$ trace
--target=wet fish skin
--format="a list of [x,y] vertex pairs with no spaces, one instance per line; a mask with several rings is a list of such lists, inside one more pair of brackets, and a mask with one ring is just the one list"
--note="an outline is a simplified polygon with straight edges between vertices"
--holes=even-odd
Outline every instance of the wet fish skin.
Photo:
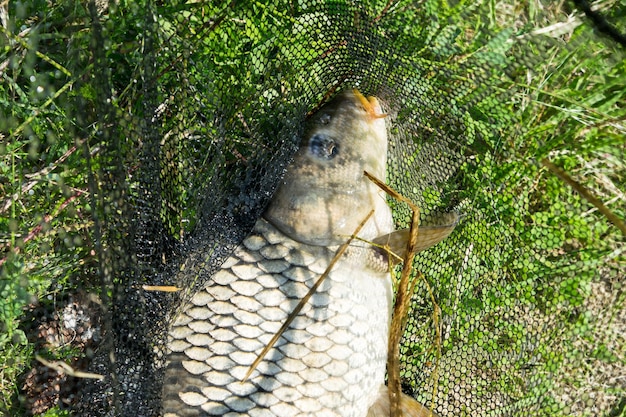
[[213,284],[194,296],[191,304],[180,317],[171,333],[169,364],[166,372],[164,406],[165,415],[193,416],[206,415],[271,415],[364,416],[378,395],[378,387],[383,384],[387,351],[386,346],[391,288],[386,272],[369,270],[362,274],[361,256],[350,256],[339,263],[318,291],[248,380],[241,385],[243,376],[258,353],[283,323],[289,313],[323,271],[334,254],[331,248],[320,246],[305,246],[286,237],[262,218],[256,225],[253,232],[214,277]]
[[[392,290],[386,252],[356,240],[335,266],[326,280],[246,382],[241,382],[250,365],[330,262],[338,245],[344,242],[371,209],[376,212],[358,235],[365,240],[384,240],[400,247],[403,237],[394,235],[391,214],[383,192],[363,176],[364,169],[384,181],[387,149],[386,130],[379,101],[346,91],[317,112],[310,121],[300,149],[266,212],[243,243],[225,262],[206,287],[194,295],[170,328],[163,394],[163,413],[165,417],[222,415],[281,416],[330,416],[359,417],[388,415],[388,398],[384,381],[391,310]],[[406,415],[427,416],[431,412],[405,395],[401,403]],[[447,236],[448,230],[440,229],[439,236]]]
[[263,218],[257,222],[252,232],[215,275],[207,287],[196,294],[171,326],[163,395],[163,412],[166,417],[215,415],[330,416],[363,417],[377,398],[384,382],[392,291],[387,265],[373,248],[362,242],[355,243],[336,265],[318,291],[246,382],[240,383],[251,363],[330,262],[337,245],[344,242],[371,209],[376,211],[359,236],[369,240],[393,231],[393,222],[383,192],[362,175],[365,169],[384,180],[387,149],[386,131],[379,104],[375,101],[347,91],[322,108],[310,121],[301,147]]

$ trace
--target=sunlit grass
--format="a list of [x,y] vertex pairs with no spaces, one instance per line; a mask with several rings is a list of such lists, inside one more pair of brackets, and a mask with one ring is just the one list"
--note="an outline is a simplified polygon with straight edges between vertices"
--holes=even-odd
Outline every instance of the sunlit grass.
[[[521,128],[493,145],[494,155],[477,155],[473,164],[461,168],[481,189],[468,191],[480,216],[468,217],[461,235],[468,244],[441,255],[487,262],[476,269],[475,295],[483,285],[488,290],[466,301],[465,310],[458,311],[459,303],[442,307],[458,315],[456,322],[443,330],[461,337],[473,347],[464,359],[469,365],[472,355],[518,349],[524,331],[505,314],[514,301],[533,306],[524,310],[534,325],[549,325],[545,315],[568,322],[564,329],[574,342],[566,346],[539,346],[539,367],[547,373],[559,368],[560,379],[549,386],[560,389],[545,407],[567,404],[573,416],[595,397],[605,413],[623,392],[607,389],[604,381],[626,373],[625,343],[617,343],[626,331],[623,325],[624,297],[613,296],[621,291],[620,277],[626,267],[623,238],[591,204],[538,163],[546,157],[574,177],[620,218],[626,218],[625,173],[626,68],[619,51],[581,25],[583,16],[568,11],[565,2],[533,2],[493,1],[487,18],[494,27],[513,28],[518,37],[549,36],[556,47],[545,52],[540,63],[517,74],[511,103],[502,103],[502,113],[516,111]],[[94,90],[89,82],[75,85],[92,67],[86,54],[89,44],[87,12],[76,2],[52,6],[41,0],[27,8],[11,10],[11,25],[0,33],[7,46],[0,53],[0,175],[0,387],[0,414],[8,414],[19,390],[17,376],[30,366],[35,349],[19,326],[24,307],[35,299],[76,288],[73,280],[88,272],[93,259],[85,157],[77,121],[67,119],[66,107],[82,103],[87,118],[95,111]],[[130,54],[110,55],[114,85],[120,93],[117,105],[130,108],[139,93],[135,83],[136,65],[141,59],[139,46],[126,29],[138,26],[139,9],[127,12],[125,22],[107,27],[114,45]],[[249,22],[243,23],[248,33],[232,40],[234,47],[218,54],[225,61],[246,53],[247,37],[265,37]],[[561,271],[572,274],[557,283],[544,283],[535,289],[532,275],[540,271],[546,276]],[[471,327],[471,319],[478,312],[484,313],[495,332],[488,334]],[[522,381],[515,379],[516,368],[509,379],[497,379],[498,389],[515,395]],[[564,253],[575,254],[572,258],[589,269],[576,275],[558,260]],[[254,50],[259,57],[250,71],[259,78],[268,65],[263,48]],[[448,349],[438,366],[454,367],[459,355],[454,346],[443,346]],[[166,16],[159,16],[163,33],[174,42],[180,40]],[[471,245],[473,235],[490,227],[495,238]],[[204,21],[184,12],[202,35]],[[219,48],[219,38],[207,38],[205,48]],[[454,39],[456,32],[443,33],[437,40]],[[437,364],[421,359],[419,369]],[[314,46],[323,52],[330,46],[322,43]],[[460,296],[452,285],[450,300]],[[429,338],[428,323],[420,331]],[[440,275],[455,276],[444,268]],[[52,409],[46,415],[64,415]],[[303,59],[302,66],[317,65]],[[464,28],[469,39],[473,28]],[[603,2],[603,7],[610,7],[615,2]],[[245,83],[245,76],[232,82]],[[575,315],[565,307],[576,307]],[[442,383],[443,392],[452,388]],[[489,287],[504,281],[503,287]]]

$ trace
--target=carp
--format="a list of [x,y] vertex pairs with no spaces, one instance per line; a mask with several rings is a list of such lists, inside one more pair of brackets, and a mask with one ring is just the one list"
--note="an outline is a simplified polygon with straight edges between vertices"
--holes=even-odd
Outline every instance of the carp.
[[[384,382],[393,293],[388,254],[379,246],[395,234],[391,211],[383,191],[364,176],[364,170],[385,181],[388,142],[384,115],[377,98],[366,98],[356,91],[345,91],[319,109],[307,122],[301,145],[269,205],[250,233],[203,288],[185,305],[170,327],[163,393],[163,413],[165,417],[225,415],[276,416],[327,416],[360,417],[385,415],[389,403]],[[249,367],[332,260],[338,246],[345,242],[366,218],[359,233],[302,310],[247,379]],[[408,416],[429,416],[431,412],[407,396],[401,402]],[[443,228],[449,234],[453,224]],[[430,245],[440,241],[431,237]],[[407,239],[405,234],[395,239]]]

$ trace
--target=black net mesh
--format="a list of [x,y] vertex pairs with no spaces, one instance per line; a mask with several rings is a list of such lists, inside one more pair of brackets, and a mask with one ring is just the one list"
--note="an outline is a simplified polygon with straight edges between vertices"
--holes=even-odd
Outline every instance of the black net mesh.
[[[185,299],[202,288],[260,217],[298,146],[306,119],[339,91],[355,88],[382,101],[389,135],[388,184],[419,205],[424,221],[437,213],[454,211],[462,215],[453,235],[419,256],[413,267],[425,276],[417,284],[401,349],[402,389],[441,416],[624,416],[626,384],[623,233],[606,217],[607,212],[624,219],[624,156],[626,71],[623,42],[625,6],[619,1],[569,3],[496,1],[347,2],[315,0],[270,2],[11,2],[0,4],[2,49],[0,64],[0,162],[2,274],[0,284],[3,413],[8,415],[159,416],[167,325]],[[409,227],[410,209],[390,199],[397,228]],[[550,162],[576,179],[574,188],[558,176]],[[601,210],[578,190],[584,189],[604,203]]]

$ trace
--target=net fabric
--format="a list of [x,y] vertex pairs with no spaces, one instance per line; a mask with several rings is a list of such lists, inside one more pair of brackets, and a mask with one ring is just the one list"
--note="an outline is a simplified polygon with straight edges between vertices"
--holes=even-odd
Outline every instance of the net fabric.
[[[600,165],[604,183],[585,182],[600,194],[620,195],[609,184],[624,185],[618,134],[624,134],[623,122],[616,121],[600,143],[568,142],[562,114],[576,114],[575,100],[550,95],[551,89],[572,84],[584,69],[567,59],[545,69],[555,73],[541,89],[527,84],[527,76],[536,66],[557,56],[576,55],[594,35],[584,26],[576,37],[557,40],[511,24],[497,28],[490,3],[316,2],[261,3],[97,3],[84,7],[68,2],[66,27],[87,27],[56,44],[43,35],[57,16],[40,15],[36,47],[14,43],[36,61],[36,50],[68,49],[69,58],[56,82],[36,80],[56,67],[48,61],[37,62],[32,86],[52,85],[42,98],[52,97],[56,107],[48,119],[60,119],[71,135],[62,132],[34,147],[34,162],[23,170],[32,173],[63,151],[74,149],[64,163],[83,173],[84,183],[74,184],[66,171],[60,194],[72,198],[71,186],[82,190],[90,209],[82,212],[92,220],[89,230],[74,234],[58,253],[89,260],[77,272],[68,271],[67,291],[96,293],[102,338],[89,347],[89,371],[104,376],[104,380],[81,380],[79,394],[69,402],[76,415],[158,415],[164,329],[180,304],[205,283],[252,226],[267,203],[296,149],[306,118],[336,92],[350,87],[380,98],[388,115],[390,143],[388,183],[420,206],[425,224],[439,212],[456,211],[463,216],[453,235],[434,248],[419,255],[415,266],[426,278],[418,282],[401,349],[404,390],[441,415],[619,415],[623,410],[624,383],[615,371],[606,371],[603,386],[583,385],[598,369],[624,369],[623,333],[624,313],[620,275],[623,271],[622,239],[584,200],[538,163],[544,156],[563,161],[583,178],[590,162],[566,157],[581,149],[608,155]],[[38,142],[58,125],[11,116],[7,101],[5,123],[14,141]],[[587,106],[582,122],[621,97],[619,77],[614,77],[614,96],[588,100],[589,90],[572,93]],[[618,67],[624,53],[607,39],[602,61]],[[407,227],[410,214],[407,208],[390,200],[398,228]],[[548,120],[555,129],[533,130],[519,120]],[[181,287],[179,294],[144,290],[143,285]],[[499,2],[498,17],[519,6]],[[28,15],[13,4],[9,16]]]

